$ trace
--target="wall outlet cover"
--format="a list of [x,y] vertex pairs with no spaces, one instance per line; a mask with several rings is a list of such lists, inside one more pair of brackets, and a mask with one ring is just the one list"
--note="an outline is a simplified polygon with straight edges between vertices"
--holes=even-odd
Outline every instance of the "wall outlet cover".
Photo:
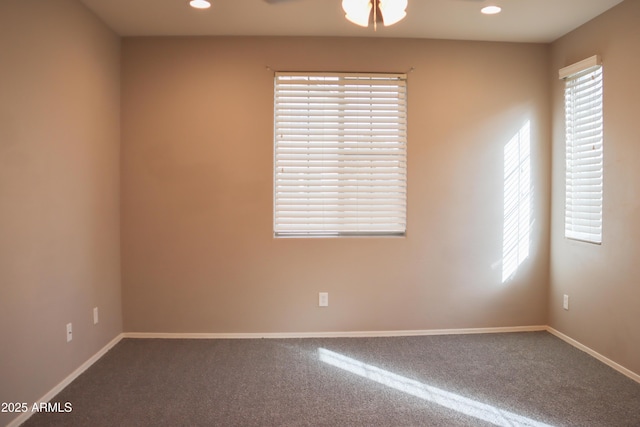
[[326,292],[320,292],[319,295],[319,306],[321,307],[325,307],[329,305],[328,298],[328,293]]

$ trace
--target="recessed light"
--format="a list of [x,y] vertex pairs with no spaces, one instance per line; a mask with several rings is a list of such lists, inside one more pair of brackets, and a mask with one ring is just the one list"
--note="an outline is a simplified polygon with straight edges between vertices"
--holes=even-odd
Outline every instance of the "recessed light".
[[481,9],[481,11],[483,14],[487,14],[491,15],[492,14],[496,14],[501,12],[501,7],[492,5],[493,6],[487,6]]
[[190,4],[191,7],[199,9],[206,9],[210,7],[211,5],[209,1],[205,0],[191,0],[189,4]]

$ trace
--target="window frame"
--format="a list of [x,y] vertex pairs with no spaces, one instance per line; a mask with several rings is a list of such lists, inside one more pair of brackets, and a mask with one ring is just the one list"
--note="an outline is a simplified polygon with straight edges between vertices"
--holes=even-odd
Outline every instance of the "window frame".
[[407,177],[407,75],[398,73],[276,72],[274,78],[274,133],[273,228],[275,237],[405,236],[406,230]]
[[604,180],[604,127],[603,112],[604,108],[603,69],[600,56],[596,55],[559,70],[559,76],[564,82],[565,144],[565,238],[600,245],[602,241],[603,232]]

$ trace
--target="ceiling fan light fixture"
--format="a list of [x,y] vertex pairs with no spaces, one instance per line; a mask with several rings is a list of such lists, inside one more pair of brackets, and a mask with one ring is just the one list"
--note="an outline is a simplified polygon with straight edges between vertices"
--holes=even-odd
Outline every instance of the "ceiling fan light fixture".
[[346,19],[355,24],[363,27],[367,27],[369,23],[369,17],[371,13],[372,5],[371,0],[342,0],[342,7],[345,13]]
[[490,5],[481,9],[481,13],[489,15],[496,14],[501,12],[501,7],[494,5]]
[[189,3],[191,7],[198,9],[206,9],[210,7],[211,5],[210,1],[204,0],[191,0]]
[[[346,19],[355,24],[364,27],[368,27],[370,20],[372,8],[376,8],[382,18],[382,22],[386,27],[394,24],[406,17],[406,11],[408,0],[342,0],[342,7],[345,13]],[[376,20],[375,13],[374,14],[374,21]]]
[[387,26],[393,25],[406,17],[406,9],[408,4],[408,0],[379,0],[379,9],[381,13],[384,25]]

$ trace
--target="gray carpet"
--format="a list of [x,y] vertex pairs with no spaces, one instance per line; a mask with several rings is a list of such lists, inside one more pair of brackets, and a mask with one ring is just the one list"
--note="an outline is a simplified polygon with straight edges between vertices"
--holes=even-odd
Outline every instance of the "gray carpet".
[[640,426],[640,385],[546,332],[379,338],[199,340],[124,339],[52,400],[72,403],[71,413],[36,413],[23,426],[411,426],[489,426],[493,425],[538,427],[557,426]]

